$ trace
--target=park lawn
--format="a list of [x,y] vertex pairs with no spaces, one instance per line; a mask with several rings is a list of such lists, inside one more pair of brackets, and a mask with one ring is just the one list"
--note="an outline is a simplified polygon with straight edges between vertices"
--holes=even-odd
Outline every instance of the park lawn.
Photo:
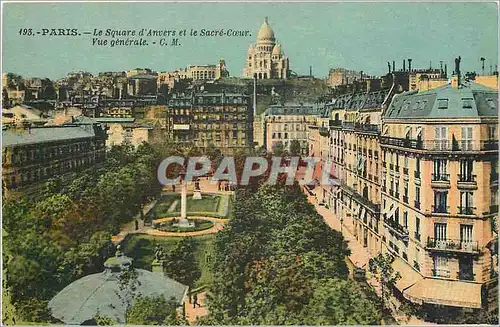
[[[154,259],[154,255],[155,247],[157,243],[164,247],[167,251],[173,248],[181,239],[181,237],[162,237],[137,234],[128,236],[122,243],[122,250],[124,254],[134,259],[134,266],[137,268],[143,269],[151,271],[151,264]],[[209,262],[213,256],[212,254],[214,249],[215,233],[193,237],[197,244],[195,252],[195,257],[200,269],[201,275],[199,279],[195,283],[194,287],[196,288],[201,286],[210,285],[212,282],[212,273],[209,266]]]
[[[193,199],[192,195],[188,195],[187,200],[187,214],[194,213],[209,213],[216,214],[219,204],[221,198],[217,195],[203,195],[201,199]],[[164,217],[177,216],[180,214],[181,203],[181,199],[180,195],[163,195],[158,204],[156,204],[152,211],[153,211],[155,217],[153,219]],[[173,211],[169,212],[168,211],[172,203],[177,200],[177,203]]]

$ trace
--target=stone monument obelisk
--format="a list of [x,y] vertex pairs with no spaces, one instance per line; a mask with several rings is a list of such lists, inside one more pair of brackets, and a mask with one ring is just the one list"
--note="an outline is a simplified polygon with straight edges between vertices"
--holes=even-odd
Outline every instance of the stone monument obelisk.
[[185,179],[185,173],[184,171],[180,173],[181,181],[181,215],[179,223],[180,226],[189,226],[189,222],[187,219],[187,183]]

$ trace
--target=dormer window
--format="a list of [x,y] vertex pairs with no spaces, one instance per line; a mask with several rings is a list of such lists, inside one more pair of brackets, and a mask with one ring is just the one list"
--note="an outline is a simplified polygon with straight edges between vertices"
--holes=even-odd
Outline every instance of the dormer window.
[[462,107],[465,109],[472,109],[473,101],[473,99],[467,98],[463,99],[462,100]]
[[486,101],[490,109],[495,110],[496,110],[496,104],[494,100],[490,98],[489,98],[487,99],[486,100]]
[[423,101],[419,103],[418,109],[420,110],[424,110],[424,109],[426,105],[427,101]]
[[448,107],[448,99],[438,99],[438,109],[447,109]]
[[420,105],[420,102],[418,101],[416,102],[414,102],[412,106],[411,110],[414,111],[418,109]]

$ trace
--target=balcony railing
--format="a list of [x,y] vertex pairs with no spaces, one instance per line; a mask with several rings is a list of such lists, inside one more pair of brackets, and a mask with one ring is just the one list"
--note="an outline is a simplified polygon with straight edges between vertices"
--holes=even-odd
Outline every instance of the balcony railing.
[[433,276],[437,277],[441,277],[448,278],[450,277],[450,271],[447,269],[432,269],[433,275]]
[[399,199],[399,192],[395,192],[394,195],[395,198]]
[[465,215],[474,215],[475,207],[463,207],[459,206],[458,209],[458,214]]
[[414,171],[414,175],[415,179],[420,179],[420,171]]
[[331,127],[336,126],[340,126],[342,125],[342,121],[340,120],[329,120],[329,126]]
[[462,280],[474,281],[475,277],[475,274],[471,271],[461,271],[457,272],[457,279]]
[[394,169],[394,164],[392,163],[389,164],[389,169],[392,170]]
[[464,175],[458,174],[458,182],[461,183],[476,183],[476,175]]
[[449,206],[439,205],[438,206],[432,205],[431,207],[432,213],[449,213]]
[[432,151],[457,151],[461,152],[480,151],[497,150],[499,149],[498,140],[477,141],[469,140],[454,141],[446,140],[430,140],[424,141],[420,140],[382,136],[380,139],[381,144],[389,145],[407,148]]
[[432,177],[432,181],[436,182],[437,181],[449,182],[450,178],[450,175],[448,174],[434,174],[433,172]]
[[402,238],[407,238],[408,234],[409,236],[409,231],[407,227],[405,226],[400,225],[398,222],[392,219],[386,219],[385,218],[384,223],[398,234]]
[[462,252],[471,253],[475,253],[479,252],[478,241],[464,241],[457,239],[437,239],[429,237],[427,243],[427,248],[437,250],[455,251]]
[[408,175],[409,169],[407,168],[403,168],[403,173],[404,175]]

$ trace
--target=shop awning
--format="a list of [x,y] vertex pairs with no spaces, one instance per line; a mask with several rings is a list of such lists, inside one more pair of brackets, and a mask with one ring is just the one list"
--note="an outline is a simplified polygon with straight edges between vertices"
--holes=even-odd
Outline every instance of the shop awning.
[[462,281],[443,280],[439,279],[427,278],[416,283],[403,293],[404,297],[411,301],[419,303],[426,303],[460,307],[477,308],[481,308],[481,284]]
[[424,278],[410,266],[401,259],[396,257],[392,264],[393,269],[400,273],[401,278],[396,281],[396,286],[400,292],[402,292]]

